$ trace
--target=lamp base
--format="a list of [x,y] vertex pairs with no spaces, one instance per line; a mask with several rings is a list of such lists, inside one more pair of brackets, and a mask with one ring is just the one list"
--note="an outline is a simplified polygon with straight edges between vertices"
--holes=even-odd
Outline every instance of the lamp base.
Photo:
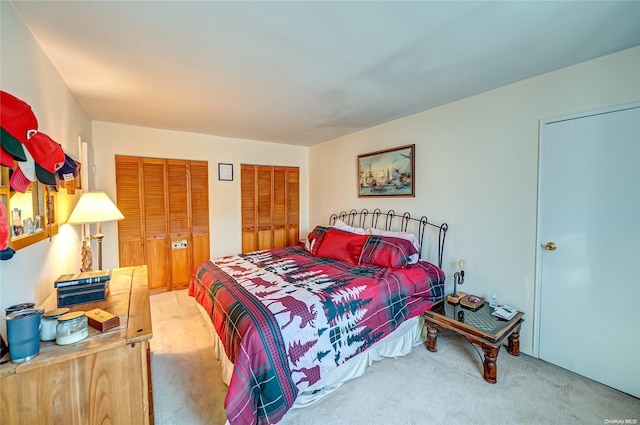
[[90,244],[86,240],[82,242],[81,261],[81,267],[80,271],[85,272],[93,270],[93,264],[92,257],[93,259],[92,250]]
[[467,293],[462,292],[458,291],[457,293],[457,297],[452,294],[447,296],[447,301],[452,304],[459,304],[460,300],[468,295]]

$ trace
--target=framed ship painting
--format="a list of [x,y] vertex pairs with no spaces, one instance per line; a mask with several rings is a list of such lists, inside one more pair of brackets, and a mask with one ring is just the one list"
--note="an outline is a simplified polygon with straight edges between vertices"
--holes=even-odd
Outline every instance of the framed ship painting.
[[406,197],[415,197],[414,182],[414,155],[415,145],[407,145],[391,149],[358,155],[358,197],[385,197],[389,196]]

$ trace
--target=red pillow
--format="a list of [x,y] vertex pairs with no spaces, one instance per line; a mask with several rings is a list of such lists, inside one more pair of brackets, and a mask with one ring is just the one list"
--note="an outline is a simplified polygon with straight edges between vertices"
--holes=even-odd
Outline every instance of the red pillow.
[[369,237],[368,235],[361,235],[353,234],[332,230],[328,230],[325,234],[317,251],[317,256],[327,258],[345,261],[358,266],[363,247]]

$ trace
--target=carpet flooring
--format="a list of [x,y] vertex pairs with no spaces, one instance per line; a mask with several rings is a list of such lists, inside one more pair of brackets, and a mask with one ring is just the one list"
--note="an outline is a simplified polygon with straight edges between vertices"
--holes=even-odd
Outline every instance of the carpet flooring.
[[[497,385],[487,384],[482,377],[482,361],[476,349],[463,338],[447,331],[440,331],[438,339],[438,352],[432,353],[422,346],[415,347],[409,355],[396,359],[385,359],[371,366],[365,375],[347,383],[335,392],[307,408],[290,410],[279,425],[339,425],[506,424],[640,424],[640,399],[631,396],[535,358],[522,354],[518,357],[511,356],[502,348],[497,360]],[[213,355],[208,325],[185,290],[151,295],[153,331],[151,362],[152,367],[155,425],[223,425],[226,420],[223,406],[226,389],[220,378],[220,369]]]

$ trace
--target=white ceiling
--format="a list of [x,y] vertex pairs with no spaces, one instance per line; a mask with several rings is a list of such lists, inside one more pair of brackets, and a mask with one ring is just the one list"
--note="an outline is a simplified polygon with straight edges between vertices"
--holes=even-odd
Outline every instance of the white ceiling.
[[538,2],[396,2],[325,2],[111,1],[13,1],[14,6],[92,120],[308,146],[537,75],[640,44],[640,1]]

